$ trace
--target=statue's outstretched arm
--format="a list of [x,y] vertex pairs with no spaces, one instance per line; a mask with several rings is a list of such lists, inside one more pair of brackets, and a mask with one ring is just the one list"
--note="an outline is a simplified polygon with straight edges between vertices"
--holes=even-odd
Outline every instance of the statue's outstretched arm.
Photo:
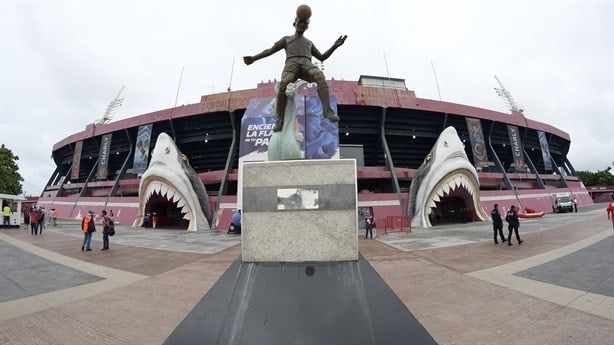
[[319,51],[313,44],[312,48],[312,55],[317,59],[320,61],[323,61],[329,58],[336,49],[342,45],[343,45],[347,37],[347,35],[341,35],[335,42],[332,47],[322,54]]
[[245,65],[249,65],[258,60],[269,56],[275,53],[284,48],[285,42],[285,41],[282,37],[282,39],[278,41],[270,48],[266,49],[259,53],[255,55],[251,56],[244,56],[243,58]]

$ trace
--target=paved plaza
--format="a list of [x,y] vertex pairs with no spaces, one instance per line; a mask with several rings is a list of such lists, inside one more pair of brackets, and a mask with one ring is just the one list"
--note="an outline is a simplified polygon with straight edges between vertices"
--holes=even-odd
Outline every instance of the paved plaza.
[[[611,344],[614,337],[614,232],[605,212],[605,203],[579,209],[579,213],[547,214],[542,218],[521,220],[520,235],[525,242],[521,245],[493,244],[491,223],[473,223],[437,226],[430,229],[414,229],[412,233],[393,232],[373,240],[359,239],[360,252],[416,318],[439,344]],[[57,227],[48,227],[42,235],[34,236],[26,228],[0,229],[0,344],[162,344],[222,275],[241,254],[240,236],[220,231],[189,232],[164,229],[141,229],[118,225],[116,235],[111,238],[110,251],[102,251],[101,230],[94,234],[91,253],[81,251],[82,232],[78,220],[61,220]]]

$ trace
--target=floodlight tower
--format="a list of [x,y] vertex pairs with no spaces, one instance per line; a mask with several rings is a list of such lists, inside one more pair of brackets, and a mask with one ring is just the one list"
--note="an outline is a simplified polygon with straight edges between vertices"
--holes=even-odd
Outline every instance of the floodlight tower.
[[516,111],[521,113],[525,110],[519,108],[516,103],[510,92],[503,86],[502,82],[498,79],[496,75],[494,77],[498,83],[500,87],[501,88],[494,88],[497,94],[505,99],[511,111]]
[[122,106],[124,98],[120,98],[120,96],[122,92],[125,87],[125,85],[123,85],[120,89],[118,93],[113,100],[109,103],[103,116],[95,122],[98,125],[106,124],[106,123],[110,122],[112,118],[112,114],[115,112],[118,107]]

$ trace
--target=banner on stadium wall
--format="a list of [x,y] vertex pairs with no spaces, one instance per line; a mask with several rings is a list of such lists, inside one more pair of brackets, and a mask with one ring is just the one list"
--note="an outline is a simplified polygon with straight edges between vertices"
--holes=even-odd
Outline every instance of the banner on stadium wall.
[[273,97],[263,97],[259,98],[251,98],[241,121],[241,128],[239,154],[239,159],[246,159],[249,161],[267,161],[267,154],[268,144],[273,133],[272,130],[276,120],[274,110],[271,104]]
[[474,161],[476,167],[484,167],[488,166],[488,157],[482,130],[480,120],[475,118],[466,118],[467,125],[470,139]]
[[[295,97],[296,110],[297,112],[295,125],[302,136],[302,141],[299,140],[302,157],[306,159],[339,159],[339,150],[338,125],[322,117],[322,106],[316,90],[316,85],[300,81],[298,85],[298,93]],[[268,161],[268,144],[273,133],[272,129],[276,121],[275,111],[272,104],[274,97],[258,97],[250,100],[241,122],[241,131],[239,153],[239,159],[243,161]],[[336,111],[337,107],[335,95],[331,95],[331,108]]]
[[136,148],[134,158],[133,167],[134,173],[141,174],[147,169],[148,163],[150,143],[151,136],[152,130],[152,124],[139,126],[137,135],[136,144]]
[[511,145],[512,155],[514,160],[514,164],[517,170],[523,170],[525,166],[523,148],[520,137],[518,127],[511,125],[507,125]]
[[108,175],[108,164],[110,147],[111,145],[112,135],[111,133],[102,136],[100,149],[99,154],[99,159],[96,178],[100,179],[106,179]]
[[78,141],[75,145],[75,149],[73,157],[73,164],[71,170],[71,174],[70,179],[72,180],[76,180],[79,178],[79,174],[81,155],[82,151],[83,141]]
[[544,165],[544,169],[552,171],[552,163],[547,140],[546,135],[543,131],[537,131],[539,139]]

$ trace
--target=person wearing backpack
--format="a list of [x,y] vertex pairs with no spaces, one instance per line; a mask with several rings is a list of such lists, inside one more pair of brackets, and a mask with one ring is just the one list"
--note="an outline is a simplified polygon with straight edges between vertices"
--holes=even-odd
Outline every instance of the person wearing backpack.
[[87,215],[83,218],[82,223],[82,230],[84,233],[84,238],[83,243],[81,249],[83,251],[91,251],[91,241],[92,235],[95,231],[94,213],[90,210]]
[[102,251],[109,250],[109,236],[111,235],[111,231],[115,232],[114,231],[114,223],[112,219],[108,216],[106,210],[103,210],[102,213],[103,238],[103,246]]

